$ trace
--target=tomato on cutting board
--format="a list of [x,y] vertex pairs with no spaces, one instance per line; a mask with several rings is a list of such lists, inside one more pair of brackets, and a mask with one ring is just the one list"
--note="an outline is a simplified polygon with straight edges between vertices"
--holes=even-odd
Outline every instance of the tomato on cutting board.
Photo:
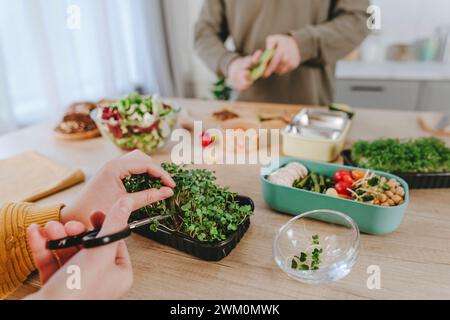
[[215,137],[210,135],[208,132],[204,131],[203,131],[200,138],[201,140],[202,147],[205,148],[214,143],[215,139]]

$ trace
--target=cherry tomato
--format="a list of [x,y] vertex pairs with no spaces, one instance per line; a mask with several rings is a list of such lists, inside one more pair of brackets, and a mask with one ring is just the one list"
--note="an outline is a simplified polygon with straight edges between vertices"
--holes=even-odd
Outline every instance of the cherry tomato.
[[112,116],[112,112],[110,107],[105,107],[102,112],[102,119],[107,120],[111,118]]
[[117,109],[113,109],[109,107],[105,107],[102,112],[102,116],[101,114],[102,119],[107,120],[113,119],[117,121],[120,119],[120,115]]
[[120,125],[113,125],[109,124],[107,125],[110,132],[114,137],[118,139],[123,137],[123,133],[121,129]]
[[160,122],[160,120],[156,120],[150,127],[149,130],[151,131],[155,129],[159,126]]
[[350,176],[351,178],[351,173],[347,170],[341,169],[343,170],[339,170],[334,174],[334,178],[335,182],[338,182],[343,180],[344,176]]
[[201,135],[201,143],[203,148],[205,148],[212,144],[215,140],[215,138],[210,136],[205,130]]
[[351,184],[348,183],[343,181],[339,181],[341,182],[337,182],[334,187],[338,193],[339,194],[344,195],[348,195],[348,196],[352,193],[347,189],[351,189]]
[[356,181],[362,179],[365,175],[365,171],[361,170],[355,170],[351,172],[351,174],[354,180]]
[[352,185],[356,182],[355,181],[350,175],[344,175],[342,179],[342,181],[347,183],[351,186],[354,186]]

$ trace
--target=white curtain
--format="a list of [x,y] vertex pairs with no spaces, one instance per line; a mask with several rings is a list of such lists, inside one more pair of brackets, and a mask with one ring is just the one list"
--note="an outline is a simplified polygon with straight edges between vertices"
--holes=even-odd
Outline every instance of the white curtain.
[[1,39],[0,37],[0,134],[16,128],[17,125],[10,106],[8,85],[6,77],[5,72],[1,72],[1,71],[6,69],[3,64],[3,58],[2,60],[3,53],[1,45]]
[[[162,5],[162,0],[0,0],[0,132],[10,129],[16,124],[22,126],[60,114],[71,102],[83,100],[95,100],[120,96],[139,88],[148,93],[157,93],[167,96],[177,95],[178,91],[176,87],[168,53]],[[75,24],[78,11],[80,24]]]

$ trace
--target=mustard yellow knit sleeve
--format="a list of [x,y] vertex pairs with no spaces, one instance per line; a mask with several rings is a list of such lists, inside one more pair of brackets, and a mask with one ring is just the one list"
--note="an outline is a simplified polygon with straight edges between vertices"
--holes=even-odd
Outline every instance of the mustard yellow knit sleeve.
[[30,250],[26,238],[26,230],[30,224],[37,224],[44,226],[47,222],[52,220],[59,221],[62,205],[44,206],[38,206],[34,204],[26,203],[5,203],[0,205],[0,299],[3,299],[17,289],[35,269]]

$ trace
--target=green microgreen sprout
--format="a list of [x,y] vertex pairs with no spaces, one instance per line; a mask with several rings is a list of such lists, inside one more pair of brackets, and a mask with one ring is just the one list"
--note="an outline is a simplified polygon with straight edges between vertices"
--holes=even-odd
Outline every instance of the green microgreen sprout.
[[[170,215],[168,219],[152,224],[149,229],[156,232],[160,224],[167,229],[183,233],[197,240],[213,243],[225,240],[252,214],[251,206],[247,205],[241,205],[236,199],[237,194],[229,191],[226,187],[220,186],[215,183],[216,178],[212,172],[204,169],[194,169],[190,170],[174,164],[163,163],[162,168],[170,173],[176,184],[173,196],[135,211],[133,217],[139,219],[165,214]],[[137,192],[151,188],[160,188],[162,184],[160,179],[151,177],[147,174],[139,174],[123,179],[124,186],[128,192]]]
[[352,148],[351,157],[357,167],[365,168],[395,173],[410,173],[450,172],[450,148],[446,146],[445,141],[434,137],[426,137],[412,140],[386,139],[382,139],[371,141],[359,141],[353,144]]
[[310,257],[307,252],[301,252],[298,256],[294,256],[291,262],[291,268],[297,270],[307,271],[312,270],[318,270],[321,262],[320,256],[323,252],[323,248],[319,247],[320,243],[319,235],[316,234],[311,237],[311,242],[314,247],[312,251]]

